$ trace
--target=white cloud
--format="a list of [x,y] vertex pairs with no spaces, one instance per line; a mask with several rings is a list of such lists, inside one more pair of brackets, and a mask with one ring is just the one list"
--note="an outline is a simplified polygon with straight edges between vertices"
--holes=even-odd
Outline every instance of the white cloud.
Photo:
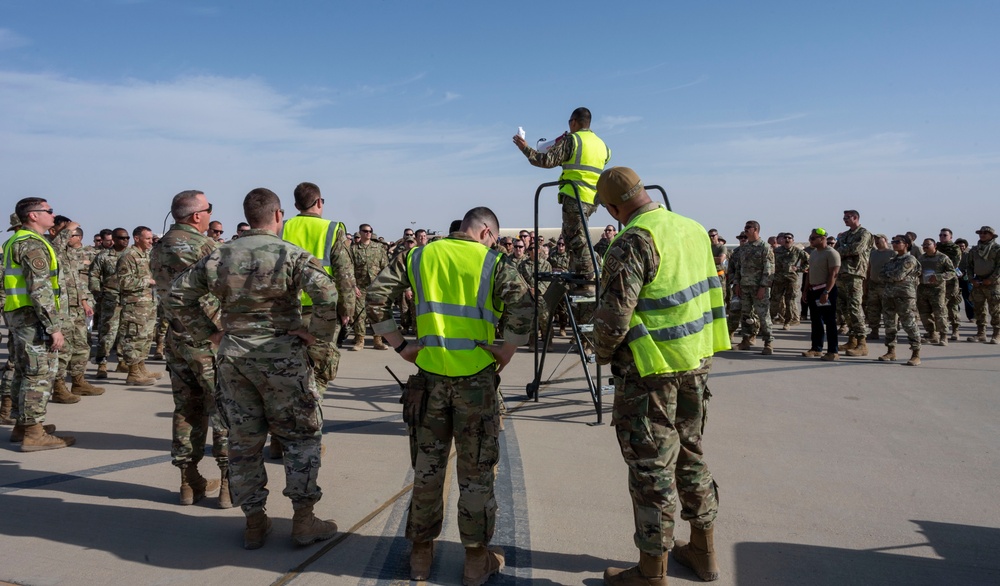
[[732,129],[751,128],[776,124],[804,118],[807,114],[793,114],[777,118],[762,120],[740,121],[713,123],[691,126],[692,129]]
[[29,45],[30,43],[29,39],[9,29],[4,28],[0,28],[0,50],[7,50]]
[[642,116],[612,116],[602,116],[599,120],[599,125],[603,128],[610,130],[638,122],[642,120]]

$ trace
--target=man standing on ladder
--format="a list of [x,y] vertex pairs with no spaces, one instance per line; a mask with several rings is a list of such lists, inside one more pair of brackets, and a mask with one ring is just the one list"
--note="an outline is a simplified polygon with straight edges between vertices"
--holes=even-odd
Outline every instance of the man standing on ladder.
[[[563,167],[560,179],[563,183],[559,189],[558,200],[562,207],[562,232],[570,259],[569,270],[590,281],[595,280],[595,270],[585,235],[585,218],[581,217],[576,198],[578,193],[586,219],[590,217],[597,208],[595,197],[597,180],[611,156],[610,148],[590,129],[591,113],[586,107],[579,107],[573,111],[568,122],[569,131],[556,139],[554,145],[543,153],[529,146],[523,137],[515,134],[513,141],[533,166],[544,168]],[[593,294],[593,288],[589,287],[587,292]]]

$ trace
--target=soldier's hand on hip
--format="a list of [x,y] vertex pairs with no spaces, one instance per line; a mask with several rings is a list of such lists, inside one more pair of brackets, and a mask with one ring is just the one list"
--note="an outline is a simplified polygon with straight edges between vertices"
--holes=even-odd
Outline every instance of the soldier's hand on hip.
[[497,372],[499,373],[509,363],[517,348],[515,345],[506,342],[502,345],[491,345],[483,343],[478,345],[488,351],[493,355],[498,364]]

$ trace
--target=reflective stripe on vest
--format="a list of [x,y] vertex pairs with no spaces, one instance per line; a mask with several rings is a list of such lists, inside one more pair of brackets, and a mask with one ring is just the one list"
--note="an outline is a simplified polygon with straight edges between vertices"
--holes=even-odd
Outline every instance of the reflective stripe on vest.
[[410,250],[407,259],[408,274],[414,296],[418,341],[423,347],[416,359],[417,366],[431,373],[453,377],[469,376],[482,370],[495,361],[491,353],[481,347],[482,343],[491,344],[495,341],[495,329],[502,312],[502,303],[492,299],[493,275],[500,258],[499,253],[476,242],[449,238]]
[[577,191],[569,184],[561,185],[560,192],[562,197],[568,196],[575,198],[578,190],[581,201],[592,205],[595,200],[597,181],[611,155],[610,150],[602,140],[589,130],[581,130],[566,137],[573,142],[573,151],[570,159],[561,164],[563,171],[559,179],[577,186]]
[[56,310],[60,308],[60,297],[61,293],[58,278],[59,265],[56,254],[48,240],[30,230],[21,229],[16,232],[14,236],[5,243],[3,252],[4,260],[4,277],[3,281],[6,297],[4,304],[4,313],[24,307],[34,306],[28,291],[24,272],[21,265],[14,262],[12,251],[13,245],[17,242],[33,238],[44,243],[49,252],[50,260],[49,278],[53,289]]
[[698,367],[703,359],[730,348],[729,335],[725,317],[723,291],[705,229],[696,222],[660,207],[634,218],[615,239],[634,227],[650,233],[661,262],[653,281],[642,287],[625,341],[631,350],[641,376],[687,371]]
[[[337,222],[314,216],[299,215],[286,221],[283,226],[281,236],[283,240],[296,245],[314,255],[321,263],[328,275],[333,275],[330,255],[333,245],[342,234],[345,229],[342,223]],[[304,291],[301,295],[301,305],[305,307],[313,305],[312,299]]]

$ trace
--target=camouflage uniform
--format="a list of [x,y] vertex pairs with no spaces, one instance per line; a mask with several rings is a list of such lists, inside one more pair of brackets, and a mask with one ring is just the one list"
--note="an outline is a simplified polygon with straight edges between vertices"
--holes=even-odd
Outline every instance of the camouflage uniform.
[[772,283],[770,313],[772,317],[781,317],[785,324],[799,321],[801,292],[798,287],[800,276],[808,266],[808,257],[803,250],[794,246],[778,246],[774,251],[774,259],[775,269]]
[[[635,529],[634,542],[640,552],[661,557],[673,544],[675,511],[678,497],[681,503],[681,518],[700,529],[712,529],[718,510],[717,487],[703,457],[702,437],[707,419],[707,406],[712,395],[706,383],[713,359],[706,356],[695,370],[641,377],[626,338],[642,287],[654,281],[662,260],[649,233],[639,228],[628,228],[619,233],[606,256],[601,279],[601,293],[594,319],[594,344],[598,364],[611,364],[615,387],[613,421],[622,455],[629,469],[629,486],[633,507]],[[637,209],[633,216],[653,210],[660,204],[651,203]],[[707,234],[704,255],[709,255]]]
[[895,349],[897,334],[897,322],[907,334],[911,350],[918,351],[920,347],[920,338],[915,319],[916,288],[920,273],[920,262],[909,253],[895,256],[885,263],[879,275],[884,284],[882,292],[883,322],[886,330],[885,343],[890,350]]
[[[452,438],[455,442],[457,479],[460,494],[458,501],[458,525],[463,546],[467,548],[487,545],[493,536],[497,506],[494,495],[495,467],[499,457],[499,418],[494,367],[492,365],[475,374],[465,377],[449,377],[419,369],[426,382],[427,409],[418,425],[410,427],[410,452],[414,475],[413,491],[407,520],[406,537],[416,543],[432,541],[440,534],[443,520],[443,491]],[[520,345],[528,341],[533,311],[526,284],[510,263],[500,262],[493,276],[493,299],[503,301],[509,312],[504,341]],[[397,327],[389,308],[389,300],[410,286],[406,255],[401,255],[390,264],[368,288],[368,313],[377,336],[393,331]],[[465,233],[454,232],[448,239],[471,240]]]
[[[917,309],[925,330],[931,340],[937,338],[947,342],[948,332],[946,298],[946,282],[956,280],[953,264],[950,259],[939,251],[932,255],[922,254],[919,259],[921,267],[921,278],[917,290]],[[932,284],[927,282],[929,275],[936,275],[936,283]]]
[[121,325],[123,358],[125,363],[130,366],[138,364],[147,358],[150,350],[155,319],[155,308],[152,287],[149,281],[151,277],[148,251],[143,251],[137,246],[132,246],[123,251],[119,258],[116,269],[121,303]]
[[841,257],[842,265],[837,278],[838,294],[838,310],[843,313],[844,322],[848,330],[848,336],[852,338],[864,338],[869,334],[863,310],[863,290],[870,252],[873,247],[873,238],[869,231],[863,227],[859,226],[841,234],[835,247]]
[[59,353],[58,380],[64,379],[68,371],[72,377],[84,376],[90,352],[89,338],[86,323],[86,307],[93,305],[93,299],[87,285],[87,276],[83,269],[85,258],[82,248],[75,249],[66,247],[61,255],[57,249],[60,265],[60,274],[62,331],[65,339],[64,347]]
[[[565,252],[561,253],[557,251],[550,254],[548,260],[552,268],[552,272],[567,272],[569,269],[569,255]],[[565,329],[569,322],[568,309],[565,302],[565,298],[561,297],[557,302],[554,312],[554,321],[561,329]]]
[[867,324],[871,332],[877,336],[883,314],[883,293],[885,284],[881,276],[881,271],[887,261],[896,256],[894,251],[890,249],[881,250],[873,249],[869,256],[869,266],[867,282],[867,292],[865,298],[865,308]]
[[977,327],[980,332],[985,332],[987,313],[990,318],[990,324],[994,330],[994,337],[1000,329],[1000,245],[995,237],[986,243],[978,242],[970,247],[963,272],[969,275],[973,287],[970,296],[973,302]]
[[97,255],[92,263],[89,275],[89,285],[90,291],[100,291],[100,321],[98,325],[99,338],[96,358],[98,363],[105,363],[117,340],[120,326],[120,312],[121,308],[117,274],[117,263],[121,253],[112,248],[104,250]]
[[[530,256],[526,256],[524,261],[517,265],[518,272],[528,286],[533,298],[543,299],[549,287],[549,282],[545,281],[535,284],[534,281],[535,261],[530,258]],[[543,326],[548,323],[548,309],[544,301],[540,301],[538,305],[538,323],[534,325],[534,331],[540,333],[543,337],[547,337],[546,332],[542,332]],[[538,263],[538,273],[552,272],[552,268],[548,261],[539,257]]]
[[361,296],[355,300],[353,331],[357,340],[363,340],[366,332],[366,310],[365,295],[367,289],[378,275],[388,264],[388,259],[385,247],[374,240],[365,245],[356,244],[350,248],[350,256],[353,263],[356,286],[361,291]]
[[[945,301],[947,309],[947,320],[955,339],[957,340],[957,332],[960,325],[960,317],[962,309],[962,297],[960,280],[957,272],[956,278],[950,279],[946,282]],[[937,251],[944,254],[951,260],[953,267],[957,269],[960,267],[962,259],[962,252],[960,248],[953,240],[949,242],[939,242],[937,245]]]
[[[195,341],[189,333],[178,331],[171,327],[165,334],[165,359],[171,382],[173,403],[171,458],[174,465],[182,468],[191,464],[197,464],[204,456],[208,425],[212,426],[213,454],[220,468],[228,467],[228,431],[217,411],[214,396],[216,385],[215,350],[209,340]],[[172,281],[183,271],[216,249],[218,244],[188,224],[173,224],[150,252],[150,270],[155,280],[159,305],[166,315],[166,302]],[[203,311],[214,323],[218,322],[219,305],[217,298],[207,295],[200,300]]]
[[[752,313],[760,324],[760,333],[766,345],[773,341],[770,314],[770,289],[775,269],[773,249],[762,239],[739,246],[740,252],[735,270],[736,280],[740,288],[741,298],[741,314],[743,318],[743,337],[749,337],[754,335],[752,324],[747,322],[746,317]],[[764,299],[757,299],[758,288],[764,288]]]
[[322,403],[303,340],[287,332],[303,329],[299,297],[303,290],[313,299],[313,314],[307,331],[321,340],[330,341],[338,323],[336,287],[316,258],[267,230],[251,229],[234,241],[223,245],[176,278],[165,301],[173,329],[190,334],[195,342],[203,342],[218,329],[201,306],[201,298],[210,293],[220,301],[223,338],[218,350],[218,408],[230,432],[230,489],[234,504],[239,504],[248,516],[264,509],[268,493],[262,450],[268,431],[283,444],[286,484],[283,494],[290,498],[296,510],[314,505],[323,495],[317,483],[321,459]]

